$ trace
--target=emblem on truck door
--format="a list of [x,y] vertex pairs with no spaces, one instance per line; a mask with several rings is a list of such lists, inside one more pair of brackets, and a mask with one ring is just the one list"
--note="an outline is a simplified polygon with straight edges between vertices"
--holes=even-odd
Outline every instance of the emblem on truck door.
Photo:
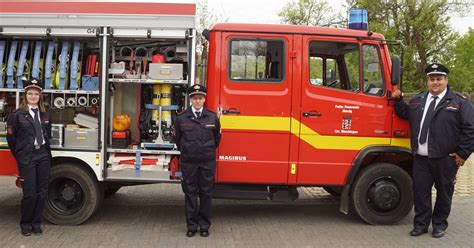
[[246,156],[234,156],[220,155],[219,158],[219,160],[236,161],[247,161]]

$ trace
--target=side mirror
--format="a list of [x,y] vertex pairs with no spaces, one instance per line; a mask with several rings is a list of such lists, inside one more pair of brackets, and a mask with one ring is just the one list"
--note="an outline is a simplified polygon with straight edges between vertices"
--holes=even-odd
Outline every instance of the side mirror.
[[209,40],[210,30],[208,29],[204,29],[202,32],[202,35],[206,38],[204,39]]
[[391,84],[394,85],[398,85],[400,82],[402,69],[401,66],[401,60],[399,56],[393,55],[395,56],[391,56],[392,67],[391,70]]

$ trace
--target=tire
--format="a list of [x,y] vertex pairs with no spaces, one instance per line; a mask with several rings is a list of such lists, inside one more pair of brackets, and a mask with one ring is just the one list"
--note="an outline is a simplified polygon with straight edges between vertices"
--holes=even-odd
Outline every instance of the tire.
[[324,189],[324,190],[333,196],[340,197],[342,193],[343,189],[343,187],[341,186],[326,186],[322,188]]
[[112,196],[118,192],[119,189],[120,191],[121,186],[109,185],[105,187],[104,192],[104,199],[106,199]]
[[103,198],[103,192],[100,188],[94,175],[92,175],[80,166],[72,164],[60,164],[52,167],[47,200],[43,215],[45,219],[54,224],[61,225],[78,225],[83,223],[89,219],[94,212],[98,209],[102,202]]
[[413,207],[412,181],[410,175],[401,168],[393,164],[385,163],[376,163],[362,170],[356,179],[351,194],[352,205],[359,216],[362,220],[369,224],[376,225],[383,225],[394,224],[407,216]]

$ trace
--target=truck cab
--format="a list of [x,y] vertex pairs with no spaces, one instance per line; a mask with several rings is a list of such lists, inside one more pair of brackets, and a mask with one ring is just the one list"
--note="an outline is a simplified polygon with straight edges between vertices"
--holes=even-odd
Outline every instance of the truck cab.
[[[218,151],[218,161],[216,181],[223,184],[243,183],[258,186],[265,185],[284,186],[288,188],[299,186],[321,186],[344,193],[342,201],[360,201],[355,194],[362,194],[370,200],[373,205],[365,206],[373,211],[404,213],[390,220],[392,221],[406,215],[411,208],[410,157],[407,124],[395,116],[393,109],[393,102],[389,97],[399,75],[399,59],[389,57],[387,42],[382,35],[364,31],[330,28],[280,25],[242,24],[216,24],[208,33],[210,46],[207,84],[210,91],[207,102],[210,109],[219,113],[222,126],[222,141]],[[380,179],[368,175],[379,166],[388,170],[395,170],[403,176]],[[360,192],[356,191],[360,177],[368,177],[374,180]],[[362,218],[370,223],[378,223],[377,216]],[[382,170],[377,176],[383,178],[387,172]],[[391,192],[385,194],[383,186]]]

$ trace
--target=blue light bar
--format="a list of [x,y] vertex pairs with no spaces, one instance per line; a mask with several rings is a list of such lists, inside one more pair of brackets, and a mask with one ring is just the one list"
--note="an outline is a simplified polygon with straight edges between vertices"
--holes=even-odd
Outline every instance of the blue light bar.
[[368,13],[366,9],[350,9],[348,12],[348,19],[347,17],[348,23],[348,28],[351,29],[364,30],[368,30]]

